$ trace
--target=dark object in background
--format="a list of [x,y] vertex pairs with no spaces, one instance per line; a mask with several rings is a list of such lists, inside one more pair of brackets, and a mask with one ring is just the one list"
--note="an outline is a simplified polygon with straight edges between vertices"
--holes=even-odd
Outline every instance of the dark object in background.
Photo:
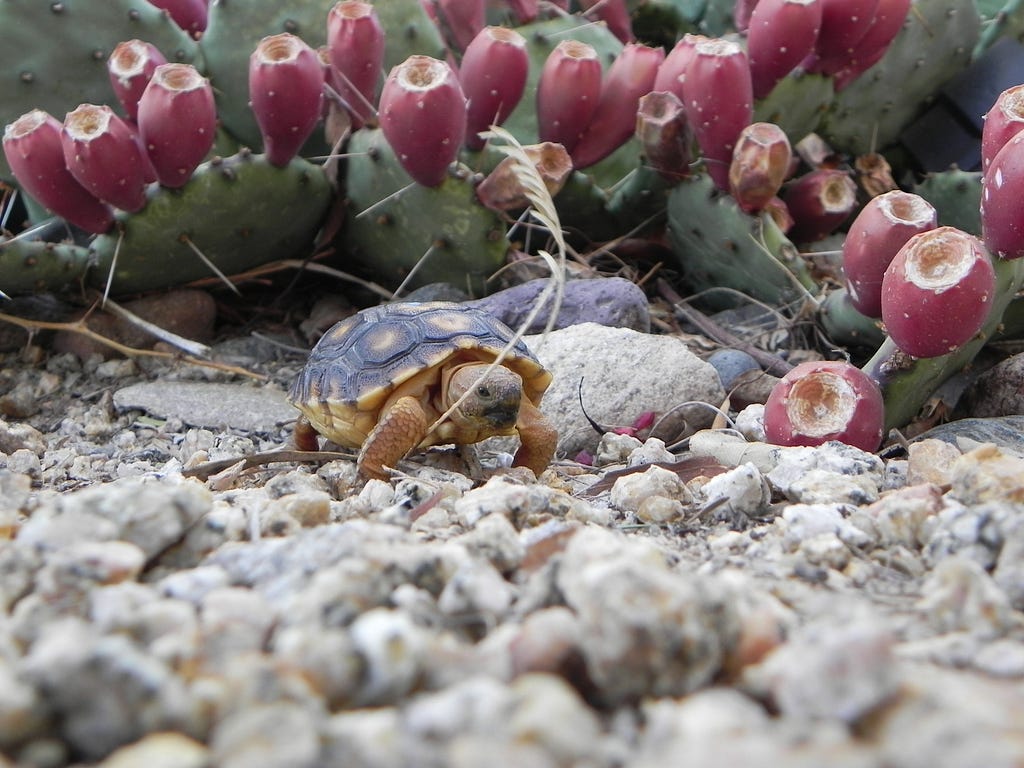
[[984,116],[1003,90],[1024,83],[1024,45],[1007,36],[994,45],[967,69],[949,81],[941,90],[935,103],[917,120],[904,130],[899,141],[923,172],[941,172],[954,165],[963,170],[980,170],[981,164],[980,143]]

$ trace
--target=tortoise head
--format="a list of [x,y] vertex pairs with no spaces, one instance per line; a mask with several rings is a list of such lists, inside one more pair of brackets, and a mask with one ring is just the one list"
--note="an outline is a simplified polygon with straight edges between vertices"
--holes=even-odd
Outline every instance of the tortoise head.
[[461,366],[451,374],[448,384],[448,403],[453,403],[468,391],[466,398],[451,416],[452,421],[460,426],[472,428],[481,432],[506,433],[515,427],[518,417],[523,388],[521,376],[501,365],[485,375],[489,363],[474,363]]

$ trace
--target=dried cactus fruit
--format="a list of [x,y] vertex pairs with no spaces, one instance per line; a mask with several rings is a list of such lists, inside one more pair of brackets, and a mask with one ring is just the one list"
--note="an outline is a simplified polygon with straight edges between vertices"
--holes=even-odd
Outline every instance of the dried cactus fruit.
[[887,333],[902,352],[917,358],[937,357],[953,352],[979,332],[991,312],[996,284],[991,258],[978,238],[951,227],[941,227],[915,235],[899,251],[886,271],[882,283],[882,318]]
[[447,63],[427,56],[414,55],[392,70],[385,83],[381,96],[379,110],[380,125],[385,137],[394,150],[402,166],[413,179],[424,186],[437,186],[446,178],[449,165],[456,159],[465,137],[467,109],[466,99],[455,74]]
[[883,277],[889,265],[906,242],[914,235],[937,227],[937,214],[934,207],[919,195],[896,190],[873,198],[864,206],[850,226],[843,244],[842,254],[843,268],[850,299],[857,310],[867,317],[881,317],[881,297]]
[[61,135],[65,163],[72,175],[97,198],[124,211],[134,212],[143,208],[146,202],[145,191],[146,181],[144,160],[135,131],[106,105],[83,104],[66,115]]
[[645,162],[667,179],[677,179],[688,175],[690,171],[692,136],[683,104],[676,95],[668,91],[653,91],[640,98],[636,121],[636,135],[641,144]]
[[3,150],[8,164],[22,188],[42,205],[71,223],[91,233],[106,232],[114,222],[111,210],[76,180],[66,166],[61,136],[63,125],[55,118],[43,110],[35,109],[6,126],[3,138]]
[[749,213],[763,209],[777,195],[790,171],[792,149],[788,139],[780,127],[772,123],[757,122],[749,125],[741,132],[735,146],[729,173],[729,191],[743,210]]
[[775,386],[765,404],[764,421],[766,437],[770,443],[788,446],[814,446],[836,440],[867,451],[877,451],[883,435],[884,405],[881,393],[876,383],[861,370],[846,362],[803,362],[786,374]]
[[161,185],[173,188],[183,186],[213,146],[216,136],[217,116],[211,84],[192,65],[169,63],[156,68],[139,101],[138,122],[141,139]]
[[323,110],[324,71],[317,53],[298,37],[288,33],[263,38],[250,56],[249,89],[252,108],[263,139],[263,144],[268,161],[277,166],[287,165],[311,134],[319,121]]

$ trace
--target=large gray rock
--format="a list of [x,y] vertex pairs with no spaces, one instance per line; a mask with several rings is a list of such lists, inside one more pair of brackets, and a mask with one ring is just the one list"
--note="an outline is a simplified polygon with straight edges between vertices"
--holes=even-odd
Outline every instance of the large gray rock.
[[[581,450],[595,451],[600,437],[587,421],[583,410],[601,425],[628,426],[643,413],[653,411],[660,416],[684,403],[696,401],[718,405],[724,400],[725,394],[715,369],[697,357],[677,338],[585,323],[553,332],[545,336],[531,336],[526,339],[528,345],[555,377],[542,402],[542,409],[554,422],[560,433],[559,452],[570,457]],[[686,415],[694,429],[709,426],[714,414],[706,408],[689,408]],[[581,380],[583,408],[580,403]]]

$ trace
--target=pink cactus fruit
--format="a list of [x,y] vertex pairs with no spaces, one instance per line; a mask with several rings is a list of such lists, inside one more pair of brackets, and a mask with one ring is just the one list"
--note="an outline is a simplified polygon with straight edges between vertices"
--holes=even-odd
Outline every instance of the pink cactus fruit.
[[640,142],[646,162],[663,176],[669,179],[676,179],[690,175],[692,132],[687,121],[685,109],[679,98],[669,91],[653,91],[640,98],[636,122],[636,135]]
[[34,109],[6,126],[2,142],[5,156],[14,176],[24,191],[49,210],[73,224],[91,233],[106,232],[114,222],[111,210],[77,181],[66,167],[61,137],[62,125],[57,119],[42,110]]
[[732,16],[735,29],[739,32],[746,32],[749,28],[752,12],[760,0],[735,0]]
[[752,13],[748,30],[747,47],[750,65],[754,97],[760,99],[767,95],[779,81],[791,72],[813,52],[822,23],[822,0],[760,0]]
[[610,67],[603,82],[597,109],[576,145],[570,151],[575,167],[579,169],[588,167],[607,157],[634,134],[640,98],[651,91],[658,69],[665,56],[663,49],[630,43],[626,45]]
[[996,154],[983,176],[981,215],[983,237],[987,248],[1002,259],[1015,259],[1024,256],[1024,131],[1013,136]]
[[149,0],[150,4],[167,12],[171,19],[179,27],[195,38],[199,38],[206,29],[208,18],[208,5],[207,0]]
[[729,170],[735,145],[742,130],[752,121],[753,109],[752,81],[747,55],[737,43],[723,39],[710,39],[697,42],[693,58],[688,67],[683,85],[684,99],[687,115],[704,158],[708,174],[719,189],[729,190]]
[[157,67],[139,102],[138,121],[140,136],[161,185],[172,188],[182,187],[190,178],[192,173],[214,145],[216,130],[216,110],[211,84],[192,66],[187,64],[169,63]]
[[849,61],[835,75],[836,90],[841,90],[863,73],[880,61],[904,24],[913,0],[879,0],[873,21],[865,34],[854,47]]
[[485,142],[478,134],[493,125],[500,125],[518,104],[526,85],[529,63],[525,40],[519,33],[507,28],[490,26],[483,29],[465,50],[459,73],[460,83],[468,102],[466,144],[470,149],[481,149]]
[[1024,83],[1003,91],[985,116],[981,144],[982,170],[986,171],[1001,148],[1014,136],[1024,128]]
[[263,38],[250,56],[249,67],[250,103],[262,136],[267,160],[273,165],[282,167],[291,161],[317,125],[323,110],[324,71],[318,54],[300,38],[288,32]]
[[76,180],[102,201],[126,211],[136,212],[146,205],[145,189],[146,183],[142,152],[133,129],[107,106],[84,104],[66,115],[61,136],[65,164]]
[[760,211],[777,195],[790,171],[792,156],[791,145],[784,131],[775,123],[757,122],[749,125],[742,130],[735,146],[729,172],[729,191],[743,210],[749,212]]
[[943,226],[913,236],[899,251],[885,272],[882,288],[882,320],[888,334],[902,352],[918,358],[938,357],[956,350],[978,333],[989,314],[995,291],[995,273],[988,253],[979,239],[953,227]]
[[652,91],[667,91],[673,93],[685,104],[685,97],[683,91],[683,80],[690,63],[693,59],[697,43],[711,39],[702,35],[698,35],[687,33],[676,43],[659,68]]
[[118,44],[108,59],[107,68],[112,88],[126,115],[132,121],[137,120],[138,102],[153,73],[158,66],[167,63],[166,58],[153,44],[137,40],[129,40]]
[[414,55],[392,69],[385,82],[381,96],[379,114],[381,129],[405,170],[416,181],[425,186],[437,186],[445,179],[448,167],[456,158],[465,136],[467,109],[466,99],[455,74],[447,63],[427,56]]
[[851,65],[856,57],[856,50],[859,43],[865,36],[873,22],[879,5],[879,0],[822,0],[822,23],[816,42],[813,61],[810,70],[829,75],[833,75]]
[[855,308],[863,315],[874,318],[881,317],[881,298],[883,277],[892,260],[907,241],[916,234],[933,229],[937,226],[937,214],[932,204],[915,194],[894,190],[873,198],[863,207],[850,226],[842,248],[842,262],[848,293]]
[[539,0],[507,0],[506,4],[509,8],[518,24],[526,24],[535,20],[539,13]]
[[884,425],[884,403],[879,387],[866,373],[849,363],[836,361],[804,362],[789,372],[775,385],[765,405],[764,428],[769,443],[786,446],[815,446],[834,440],[871,452],[877,450],[881,443]]
[[585,43],[574,40],[564,40],[557,44],[547,58],[539,78],[536,101],[539,140],[559,143],[571,152],[596,111],[600,99],[602,86],[602,71],[600,61],[594,48]]
[[621,42],[625,44],[636,41],[632,28],[629,9],[626,0],[580,0],[580,5],[586,18],[593,19],[604,23],[612,34]]
[[334,5],[328,14],[327,31],[327,47],[330,64],[332,85],[345,103],[356,128],[373,120],[375,114],[376,90],[383,68],[385,49],[385,34],[375,9],[370,3],[359,0],[343,0]]
[[857,188],[849,174],[837,169],[819,169],[809,172],[789,183],[783,191],[782,196],[795,222],[788,235],[795,242],[814,242],[828,236],[849,217],[857,205]]
[[437,7],[442,25],[450,35],[450,41],[460,50],[464,51],[469,44],[486,25],[486,5],[485,0],[437,0]]

